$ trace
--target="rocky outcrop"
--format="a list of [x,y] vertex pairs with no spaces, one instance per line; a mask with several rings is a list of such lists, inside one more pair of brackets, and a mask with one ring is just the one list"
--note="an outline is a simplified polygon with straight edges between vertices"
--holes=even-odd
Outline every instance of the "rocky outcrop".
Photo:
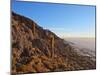
[[44,29],[41,27],[36,23],[30,19],[12,12],[12,23],[11,28],[12,26],[12,74],[31,73],[48,72],[61,71],[65,71],[80,70],[95,69],[96,67],[96,62],[92,60],[91,59],[91,58],[87,56],[83,56],[76,53],[78,52],[75,52],[72,46],[68,43],[65,44],[63,39],[59,38],[57,35],[52,32],[48,30]]

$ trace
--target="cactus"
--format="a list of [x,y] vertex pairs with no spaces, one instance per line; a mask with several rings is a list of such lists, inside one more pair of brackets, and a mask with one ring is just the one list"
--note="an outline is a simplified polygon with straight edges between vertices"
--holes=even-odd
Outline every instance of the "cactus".
[[35,35],[35,23],[33,21],[32,23],[33,35]]
[[51,50],[52,48],[51,56],[53,59],[54,55],[54,36],[53,35],[49,36],[51,37]]

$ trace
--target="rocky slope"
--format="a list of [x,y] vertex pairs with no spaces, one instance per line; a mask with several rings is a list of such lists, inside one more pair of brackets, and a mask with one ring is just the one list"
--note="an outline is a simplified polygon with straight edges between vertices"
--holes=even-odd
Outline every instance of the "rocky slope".
[[95,69],[96,67],[96,62],[92,60],[91,61],[91,57],[85,56],[81,56],[83,55],[77,54],[77,53],[72,46],[68,43],[64,43],[64,40],[60,38],[55,34],[52,32],[48,30],[44,29],[41,27],[36,23],[30,19],[12,12],[12,26],[11,24],[12,32],[11,31],[12,39],[12,74],[31,73],[49,72],[60,71],[65,71],[82,70]]

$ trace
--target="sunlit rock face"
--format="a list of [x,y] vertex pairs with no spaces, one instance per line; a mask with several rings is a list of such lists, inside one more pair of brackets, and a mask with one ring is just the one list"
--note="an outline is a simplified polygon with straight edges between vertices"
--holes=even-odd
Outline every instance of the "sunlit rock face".
[[95,69],[96,67],[96,62],[91,59],[92,58],[88,56],[84,56],[79,54],[74,50],[73,46],[72,46],[67,42],[65,43],[63,39],[60,38],[55,34],[51,31],[50,30],[46,30],[41,27],[36,23],[30,19],[12,12],[12,18],[11,31],[12,38],[11,36],[12,48],[12,74],[17,74],[34,73],[47,72],[64,71],[82,70]]

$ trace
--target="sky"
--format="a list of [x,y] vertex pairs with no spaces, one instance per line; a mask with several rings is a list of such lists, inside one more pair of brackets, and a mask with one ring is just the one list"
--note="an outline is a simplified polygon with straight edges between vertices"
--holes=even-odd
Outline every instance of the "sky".
[[50,30],[56,34],[60,37],[64,38],[71,37],[95,37],[95,12],[96,14],[95,10],[95,6],[78,5],[69,4],[65,4],[49,3],[45,3],[41,2],[43,3],[37,2],[28,2],[16,1],[12,1],[12,8],[10,9],[16,13],[20,14],[29,18],[36,22],[37,24],[45,29],[49,29]]

